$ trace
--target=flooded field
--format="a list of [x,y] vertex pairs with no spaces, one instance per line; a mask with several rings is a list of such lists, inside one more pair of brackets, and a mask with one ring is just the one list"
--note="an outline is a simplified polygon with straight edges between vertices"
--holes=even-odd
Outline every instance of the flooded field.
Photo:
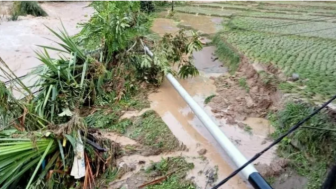
[[[232,172],[234,168],[224,152],[199,120],[169,82],[165,80],[156,93],[149,94],[150,108],[139,111],[128,112],[121,117],[122,119],[140,115],[150,109],[155,110],[180,142],[187,147],[187,151],[180,151],[152,156],[143,156],[138,154],[122,157],[119,161],[128,164],[134,164],[140,161],[145,161],[144,166],[148,166],[152,161],[156,162],[166,157],[184,156],[188,162],[194,163],[195,168],[188,173],[188,178],[193,180],[200,188],[209,188],[207,175],[199,173],[217,169],[218,179],[223,179]],[[42,3],[42,6],[50,16],[42,18],[28,16],[19,18],[16,22],[5,21],[0,23],[0,57],[9,64],[18,76],[25,75],[30,69],[40,65],[40,61],[36,58],[35,52],[39,49],[36,45],[56,45],[49,39],[54,39],[53,35],[45,26],[55,29],[62,28],[62,23],[70,35],[76,34],[79,30],[77,24],[88,20],[93,10],[85,7],[89,4],[84,2],[58,3]],[[205,104],[204,100],[211,95],[216,95],[217,91],[213,78],[227,73],[228,69],[214,56],[215,47],[207,46],[193,54],[194,63],[200,72],[199,76],[179,81],[181,84],[201,107],[213,118],[220,128],[245,156],[249,158],[269,144],[267,137],[273,130],[268,121],[261,118],[249,117],[243,122],[252,129],[248,132],[236,124],[227,124],[226,118],[217,118],[210,106]],[[165,18],[156,18],[151,29],[162,37],[165,33],[175,33],[179,31],[178,25],[187,26],[206,34],[215,34],[222,22],[222,18],[177,13],[175,16],[180,22]],[[250,188],[248,183],[237,176],[220,188],[231,189],[239,189]],[[126,137],[110,132],[104,132],[103,136],[124,145],[134,145],[138,143]],[[254,163],[270,164],[275,157],[274,150],[270,150]],[[142,167],[138,165],[135,170],[124,175],[121,179],[126,179]],[[199,158],[204,155],[205,159]],[[58,54],[51,54],[52,57]]]
[[[49,17],[44,17],[20,16],[18,21],[2,21],[0,25],[0,56],[10,67],[19,76],[25,75],[30,69],[40,65],[40,61],[36,57],[35,51],[42,49],[36,45],[55,46],[55,43],[51,40],[55,39],[54,35],[44,26],[47,26],[57,31],[62,28],[62,23],[70,35],[74,35],[81,30],[77,26],[77,24],[88,20],[93,12],[92,8],[85,8],[90,3],[86,2],[51,2],[41,4],[42,8],[48,13]],[[58,56],[53,51],[49,54],[53,57]]]

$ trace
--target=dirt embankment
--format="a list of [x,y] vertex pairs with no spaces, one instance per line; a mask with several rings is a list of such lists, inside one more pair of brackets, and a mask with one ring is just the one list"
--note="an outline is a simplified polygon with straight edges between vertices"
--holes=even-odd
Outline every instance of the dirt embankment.
[[280,106],[281,96],[279,92],[275,87],[276,79],[274,75],[278,72],[274,67],[255,64],[251,64],[248,59],[244,57],[241,62],[238,70],[235,75],[226,75],[216,78],[214,78],[217,89],[217,95],[213,98],[209,104],[211,107],[217,118],[226,118],[228,124],[233,124],[237,121],[243,121],[248,117],[257,117],[264,118],[270,110],[275,110]]

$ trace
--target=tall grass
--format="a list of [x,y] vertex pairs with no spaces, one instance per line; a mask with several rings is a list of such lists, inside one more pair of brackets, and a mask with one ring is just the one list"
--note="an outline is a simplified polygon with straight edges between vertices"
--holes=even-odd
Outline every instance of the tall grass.
[[240,61],[240,55],[231,48],[222,38],[220,33],[218,33],[213,39],[212,43],[216,46],[216,50],[215,53],[218,58],[226,65],[227,65],[232,73],[236,71],[238,69]]
[[[308,178],[308,183],[307,188],[312,189],[319,188],[327,173],[328,166],[333,165],[336,157],[336,151],[333,149],[336,144],[336,124],[328,114],[320,113],[313,117],[298,130],[287,137],[281,142],[278,148],[278,151],[280,155],[290,159],[292,167],[300,174]],[[313,112],[314,108],[312,105],[303,103],[294,103],[292,102],[285,105],[284,109],[271,117],[273,124],[276,128],[276,132],[272,134],[276,138],[286,131],[291,127]]]
[[13,15],[15,14],[19,15],[23,15],[24,16],[28,14],[30,15],[37,16],[48,16],[48,15],[41,7],[38,3],[39,2],[33,1],[16,1],[18,2],[14,2],[14,8]]

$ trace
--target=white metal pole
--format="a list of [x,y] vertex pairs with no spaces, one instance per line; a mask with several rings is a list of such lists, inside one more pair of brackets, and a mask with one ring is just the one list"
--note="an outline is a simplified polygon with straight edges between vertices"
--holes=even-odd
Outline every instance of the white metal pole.
[[[206,128],[220,145],[221,147],[226,153],[234,164],[238,168],[245,164],[247,160],[231,141],[227,137],[220,129],[214,121],[210,117],[193,99],[189,94],[175,78],[172,74],[168,73],[166,77],[177,91],[180,95],[187,103],[196,115]],[[254,166],[250,164],[244,168],[241,172],[244,178],[244,179],[248,180],[255,189],[271,189],[271,188],[254,167]],[[153,57],[153,53],[149,49],[148,47],[144,45],[144,50],[149,56]]]
[[[188,93],[180,84],[175,78],[172,74],[168,73],[166,77],[178,92],[181,96],[187,103],[196,115],[211,134],[220,145],[223,150],[224,150],[236,167],[240,167],[247,162],[247,160],[228,138],[220,129],[214,121],[210,117],[193,99]],[[258,171],[251,165],[249,165],[242,170],[243,177],[248,180],[249,176],[253,173]],[[153,57],[153,53],[152,53],[147,46],[144,46],[144,50],[146,51],[149,56]]]
[[[167,74],[167,78],[181,96],[187,103],[199,119],[207,129],[220,145],[221,147],[226,153],[235,165],[236,167],[240,167],[241,166],[247,162],[247,160],[228,138],[221,130],[217,125],[210,117],[193,99],[188,93],[174,77],[172,74]],[[247,167],[242,170],[242,174],[244,175],[245,179],[248,179],[251,174],[258,171],[251,165],[248,165]]]

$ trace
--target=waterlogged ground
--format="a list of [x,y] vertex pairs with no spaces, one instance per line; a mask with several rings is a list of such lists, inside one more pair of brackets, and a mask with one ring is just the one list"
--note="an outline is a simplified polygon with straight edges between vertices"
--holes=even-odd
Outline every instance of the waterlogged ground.
[[[127,112],[122,118],[127,118],[141,115],[148,110],[154,110],[161,118],[175,136],[189,150],[180,150],[173,152],[156,155],[147,156],[136,154],[122,157],[119,161],[130,165],[143,161],[143,165],[137,167],[123,176],[120,180],[126,180],[139,171],[141,167],[149,166],[153,162],[157,162],[164,158],[182,156],[189,162],[194,163],[195,168],[188,172],[187,178],[193,180],[200,188],[209,188],[209,177],[206,171],[219,169],[216,172],[218,179],[223,179],[233,171],[234,167],[221,148],[168,81],[164,81],[162,85],[156,92],[149,94],[150,108],[140,111]],[[54,29],[61,28],[61,20],[70,35],[75,34],[79,31],[75,24],[88,20],[93,10],[85,7],[89,3],[79,2],[73,2],[51,3],[41,3],[49,16],[45,18],[21,17],[18,22],[2,21],[0,25],[0,55],[10,66],[18,76],[24,75],[33,67],[40,65],[34,52],[39,48],[35,45],[51,45],[54,43],[49,40],[54,38],[44,25],[48,26]],[[205,111],[211,116],[221,129],[248,159],[265,147],[270,142],[266,139],[272,128],[267,120],[261,118],[249,117],[243,122],[252,129],[241,128],[236,124],[228,124],[226,118],[216,118],[211,106],[203,104],[208,96],[217,94],[214,78],[227,73],[227,68],[213,56],[215,48],[210,46],[193,54],[195,64],[200,71],[200,76],[179,81],[200,106],[204,107]],[[165,18],[155,18],[152,30],[162,36],[166,33],[174,33],[179,30],[178,26],[188,26],[207,34],[214,34],[219,27],[221,19],[216,17],[181,14],[175,15],[179,22]],[[221,188],[230,189],[240,189],[251,187],[237,175]],[[103,133],[104,136],[118,142],[122,145],[136,145],[138,141],[113,133]],[[275,156],[273,151],[269,151],[254,163],[270,164]]]
[[[93,8],[85,8],[90,3],[86,2],[50,2],[41,4],[42,8],[48,13],[49,17],[44,17],[20,16],[18,21],[7,21],[7,19],[2,19],[0,22],[0,56],[10,67],[19,76],[25,75],[33,68],[41,64],[40,62],[36,57],[35,51],[42,49],[36,45],[55,46],[55,42],[50,41],[56,38],[45,26],[47,26],[55,30],[62,29],[62,23],[70,35],[74,35],[81,30],[77,27],[77,23],[84,22],[88,20],[93,12]],[[57,54],[50,52],[51,56],[57,56]],[[5,11],[0,14],[6,14]]]

